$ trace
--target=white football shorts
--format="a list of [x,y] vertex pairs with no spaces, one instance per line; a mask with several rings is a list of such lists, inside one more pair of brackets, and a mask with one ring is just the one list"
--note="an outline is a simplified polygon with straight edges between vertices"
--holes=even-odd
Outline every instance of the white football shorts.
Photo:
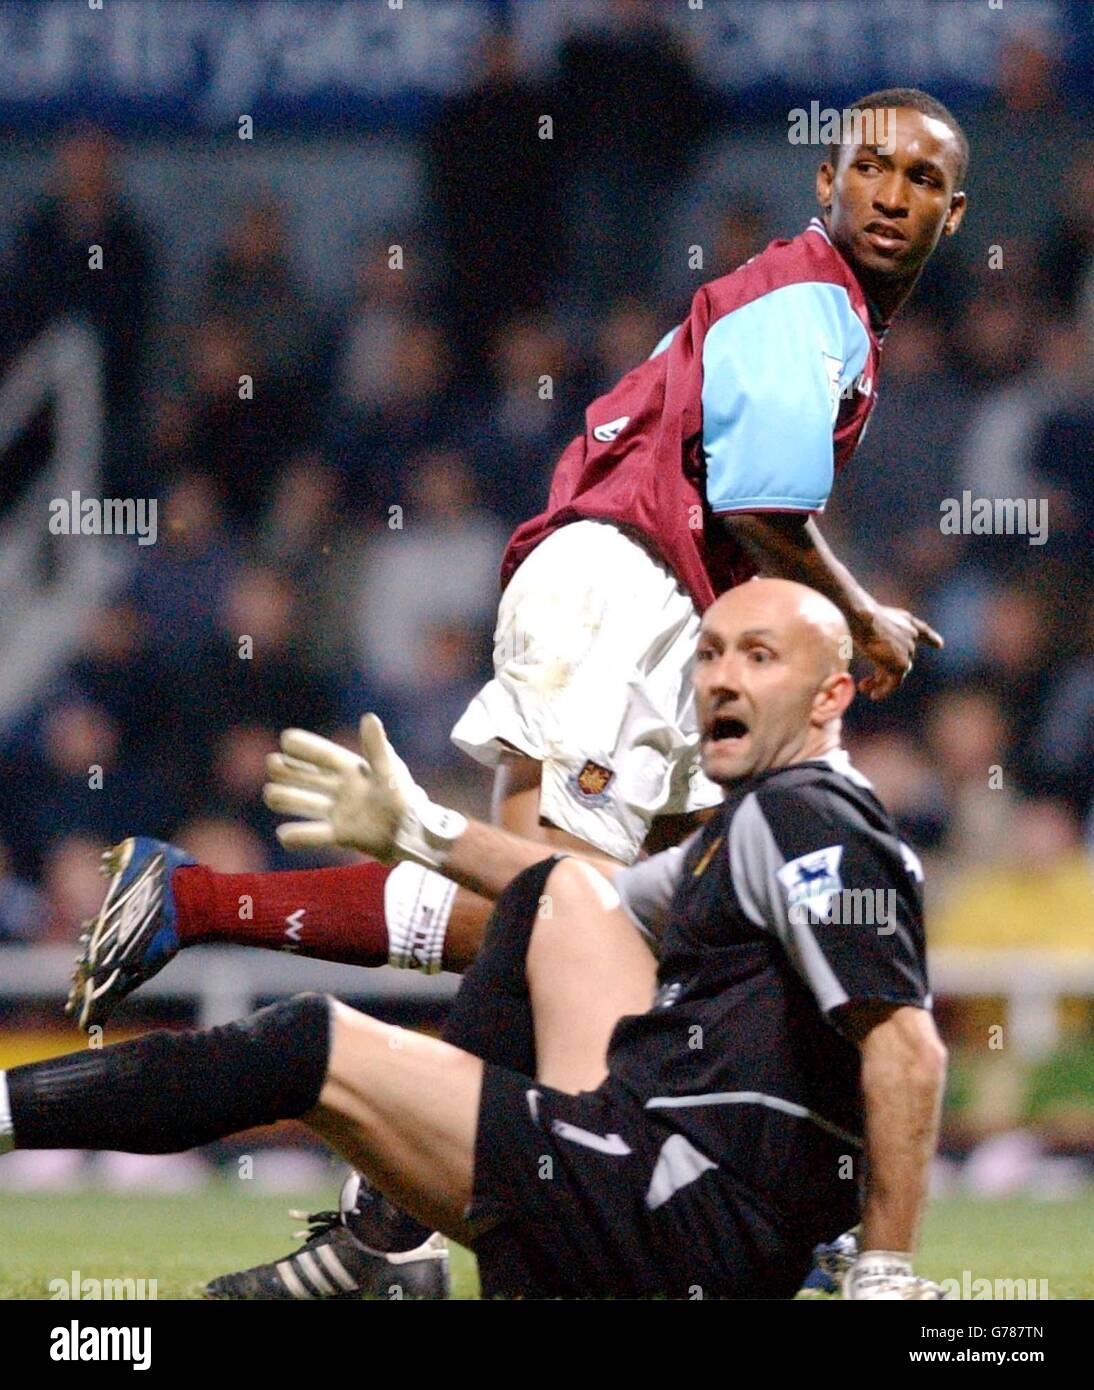
[[722,790],[703,775],[699,763],[699,738],[691,680],[700,623],[694,603],[668,570],[635,540],[610,523],[583,519],[560,527],[537,546],[519,566],[501,597],[494,641],[494,678],[477,694],[452,731],[452,742],[482,763],[496,766],[507,745],[542,763],[540,813],[545,819],[627,864],[635,860],[655,816],[710,807],[722,801]]

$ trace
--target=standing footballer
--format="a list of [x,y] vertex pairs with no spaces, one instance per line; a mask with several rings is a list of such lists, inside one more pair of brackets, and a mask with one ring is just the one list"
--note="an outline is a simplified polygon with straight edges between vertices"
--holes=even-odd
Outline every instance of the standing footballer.
[[[558,461],[546,510],[517,529],[504,556],[493,677],[457,723],[452,739],[474,757],[495,767],[495,823],[553,849],[576,851],[610,871],[648,849],[679,841],[723,796],[699,767],[699,735],[690,678],[701,617],[717,595],[756,574],[798,580],[827,596],[843,614],[857,650],[873,666],[859,687],[877,700],[891,693],[910,672],[918,642],[941,646],[941,637],[916,615],[877,602],[828,548],[817,524],[839,470],[849,462],[875,403],[883,337],[941,238],[956,233],[964,213],[968,143],[955,118],[922,90],[897,88],[869,94],[850,109],[887,112],[887,141],[833,146],[816,174],[820,214],[793,240],[776,242],[737,270],[698,289],[686,318],[586,413],[586,426]],[[78,964],[72,1002],[84,1027],[104,1021],[115,1004],[187,945],[224,940],[361,964],[463,970],[476,956],[491,905],[416,862],[246,876],[213,874],[162,842],[136,836],[109,855],[112,880]],[[395,1252],[406,1275],[435,1255],[420,1229],[379,1201],[363,1200],[361,1213],[322,1224],[299,1256],[214,1282],[218,1297],[320,1297],[389,1288]],[[337,1258],[340,1272],[323,1274],[309,1250],[318,1241]],[[254,909],[241,923],[237,905],[245,893]]]

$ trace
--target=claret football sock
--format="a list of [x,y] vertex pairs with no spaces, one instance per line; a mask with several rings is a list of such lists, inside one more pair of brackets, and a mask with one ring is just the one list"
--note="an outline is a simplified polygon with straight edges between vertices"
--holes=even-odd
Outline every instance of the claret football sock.
[[330,1043],[330,998],[319,994],[304,994],[261,1010],[242,1020],[203,1032],[155,1032],[132,1041],[12,1068],[0,1074],[0,1150],[4,1128],[19,1149],[67,1148],[116,1150],[137,1153],[165,1153],[185,1150],[249,1128],[300,1117],[317,1104],[326,1076]]
[[366,966],[383,965],[388,961],[389,943],[384,907],[384,886],[392,871],[379,863],[369,862],[344,867],[234,874],[219,873],[198,865],[176,869],[173,882],[177,905],[177,929],[182,947],[215,942],[285,950],[306,956]]
[[409,862],[389,868],[373,861],[344,867],[225,875],[197,865],[176,868],[172,881],[177,909],[176,927],[181,947],[217,942],[288,951],[310,957],[363,966],[391,965],[433,973],[441,968],[445,936],[457,886],[438,874]]

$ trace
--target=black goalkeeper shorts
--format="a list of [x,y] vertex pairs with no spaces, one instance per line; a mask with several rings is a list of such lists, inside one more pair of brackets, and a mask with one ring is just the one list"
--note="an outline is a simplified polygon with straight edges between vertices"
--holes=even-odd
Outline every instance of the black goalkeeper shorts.
[[552,1297],[787,1298],[794,1296],[810,1267],[812,1248],[778,1233],[753,1197],[684,1137],[644,1110],[610,1079],[599,1090],[572,1097],[510,1070],[486,1065],[477,1131],[471,1223],[485,1226],[474,1242],[484,1297]]

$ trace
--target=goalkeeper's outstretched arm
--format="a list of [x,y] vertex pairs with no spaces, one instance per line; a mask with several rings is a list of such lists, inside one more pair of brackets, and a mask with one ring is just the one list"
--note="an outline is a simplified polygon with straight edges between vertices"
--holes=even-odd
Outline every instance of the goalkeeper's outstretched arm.
[[[550,847],[483,823],[433,803],[388,742],[379,718],[369,713],[360,721],[361,755],[300,728],[283,731],[280,752],[267,759],[268,782],[263,793],[268,806],[277,813],[304,818],[279,825],[277,835],[287,848],[345,847],[358,850],[388,864],[408,859],[441,873],[486,898],[496,900],[515,876],[552,854]],[[569,851],[610,877],[621,865],[594,853]]]

